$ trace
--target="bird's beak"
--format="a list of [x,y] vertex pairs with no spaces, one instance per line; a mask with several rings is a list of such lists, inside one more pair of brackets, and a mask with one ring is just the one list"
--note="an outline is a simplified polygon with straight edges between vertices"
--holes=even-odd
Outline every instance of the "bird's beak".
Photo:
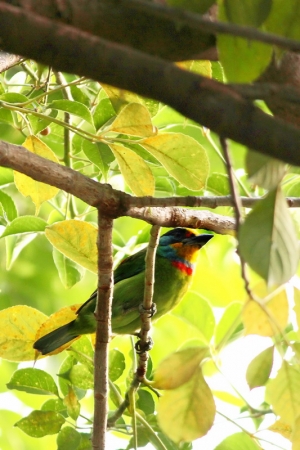
[[195,236],[188,238],[186,238],[183,242],[184,245],[194,246],[200,248],[204,246],[212,237],[213,239],[213,235],[209,234],[202,234],[200,235]]

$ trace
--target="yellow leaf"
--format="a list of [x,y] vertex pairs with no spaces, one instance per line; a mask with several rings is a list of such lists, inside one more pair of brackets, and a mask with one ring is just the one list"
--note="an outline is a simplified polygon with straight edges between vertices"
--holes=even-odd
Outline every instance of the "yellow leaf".
[[199,368],[192,378],[186,383],[176,389],[167,391],[159,401],[158,408],[158,422],[163,432],[171,439],[177,443],[184,441],[192,441],[203,436],[208,432],[212,425],[214,420],[216,410],[214,400],[210,389],[205,381],[200,368]]
[[212,78],[212,65],[211,61],[207,60],[186,60],[184,61],[180,61],[175,64],[181,68],[182,68],[193,72],[209,78]]
[[[36,207],[36,212],[37,214],[42,203],[52,198],[56,195],[59,190],[55,187],[33,180],[32,178],[18,172],[14,171],[14,178],[16,186],[20,193],[26,197],[29,196],[32,200]],[[48,146],[35,136],[28,136],[23,144],[26,149],[42,157],[58,163],[59,162],[56,156],[53,152]]]
[[[288,320],[288,304],[287,293],[284,285],[281,289],[277,289],[267,296],[267,301],[261,299],[261,305],[251,299],[246,302],[242,312],[242,317],[245,328],[245,334],[257,334],[262,336],[271,337],[276,335],[286,327]],[[253,289],[253,293],[262,297],[267,294],[266,286],[264,282],[260,283]]]
[[300,292],[298,289],[294,288],[294,300],[295,304],[293,309],[294,309],[296,316],[298,328],[297,333],[299,337],[300,335]]
[[286,423],[281,420],[277,420],[276,422],[269,427],[268,426],[268,430],[278,433],[287,439],[291,440],[292,431],[292,427]]
[[47,319],[46,315],[35,309],[25,305],[18,305],[0,311],[0,357],[12,361],[26,361],[35,359],[35,351],[33,348],[33,344],[35,340],[35,336],[37,331],[43,322]]
[[300,416],[298,416],[295,422],[293,428],[292,439],[292,450],[300,450]]
[[223,391],[213,390],[213,392],[214,396],[218,398],[224,402],[237,406],[241,408],[244,406],[245,406],[245,401],[244,401],[240,398],[235,396],[228,392]]
[[198,369],[200,362],[209,354],[209,350],[207,346],[202,347],[192,347],[181,350],[174,353],[169,356],[161,362],[155,372],[153,386],[159,389],[175,389],[188,381]]
[[141,145],[161,163],[170,174],[184,186],[191,190],[199,190],[205,187],[209,171],[209,161],[205,149],[193,138],[184,134],[178,133],[163,133],[143,140]]
[[45,229],[45,235],[54,247],[70,259],[89,270],[96,273],[97,271],[97,248],[96,244],[97,238],[97,228],[89,223],[76,220],[68,220],[64,221],[58,222],[50,226]]
[[149,196],[154,194],[155,183],[154,178],[152,172],[148,166],[142,158],[130,149],[121,145],[115,144],[108,144],[114,154],[116,158],[122,174],[126,182],[134,194],[138,196]]
[[298,368],[291,365],[286,361],[283,361],[282,366],[279,370],[276,377],[268,382],[266,389],[266,401],[272,405],[275,414],[281,417],[282,421],[293,427],[295,420],[300,414],[300,374]]
[[124,107],[113,122],[109,127],[107,131],[111,131],[119,133],[123,133],[128,135],[146,137],[154,135],[156,133],[156,129],[152,124],[150,115],[148,109],[140,103],[130,103]]
[[[50,316],[41,325],[36,332],[34,340],[35,341],[49,333],[54,330],[74,320],[77,316],[76,312],[82,304],[75,304],[75,305],[64,307],[59,310]],[[65,349],[69,347],[74,341],[79,338],[76,338],[52,352],[46,355],[48,356],[56,354],[61,352]]]

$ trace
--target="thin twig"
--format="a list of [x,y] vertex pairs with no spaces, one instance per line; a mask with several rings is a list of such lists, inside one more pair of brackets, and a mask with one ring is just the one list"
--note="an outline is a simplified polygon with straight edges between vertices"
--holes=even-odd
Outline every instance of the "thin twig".
[[[240,199],[232,166],[228,146],[227,141],[224,137],[220,137],[220,143],[223,150],[224,158],[225,158],[229,181],[234,206],[236,221],[236,234],[238,235],[239,228],[242,223],[243,219],[241,210],[242,208],[242,204]],[[246,291],[250,298],[254,300],[249,284],[249,280],[246,271],[246,264],[239,251],[239,245],[237,250],[241,263],[241,271],[242,277],[244,281]]]
[[152,299],[153,299],[155,276],[155,262],[156,252],[159,241],[160,226],[155,225],[151,227],[150,240],[147,249],[146,258],[145,283],[143,305],[141,316],[141,329],[139,333],[139,347],[141,350],[139,354],[138,369],[137,367],[136,375],[137,379],[141,382],[145,381],[145,377],[147,369],[148,352],[145,350],[149,344],[150,335],[149,334],[151,327],[151,319],[152,315],[151,312],[154,306]]

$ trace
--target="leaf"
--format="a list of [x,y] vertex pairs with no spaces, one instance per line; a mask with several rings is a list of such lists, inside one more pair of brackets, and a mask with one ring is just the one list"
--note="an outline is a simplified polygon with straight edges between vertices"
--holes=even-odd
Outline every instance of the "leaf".
[[123,354],[119,350],[115,349],[114,349],[109,352],[109,377],[110,381],[114,382],[115,381],[122,375],[125,369],[125,358]]
[[64,398],[63,402],[67,409],[68,414],[73,420],[77,420],[78,417],[80,413],[80,403],[79,403],[75,393],[71,386],[69,386],[69,390],[68,394]]
[[286,172],[286,164],[281,161],[253,151],[248,151],[246,157],[246,165],[248,172],[249,178],[251,182],[260,186],[268,190],[275,189],[281,181]]
[[296,420],[293,428],[292,439],[292,450],[300,450],[300,417],[298,416]]
[[87,140],[83,140],[82,145],[82,149],[85,154],[89,160],[99,168],[106,179],[109,168],[109,164],[114,160],[114,156],[111,151],[108,145],[101,142],[93,143]]
[[[213,312],[211,307],[209,303],[204,299],[194,292],[191,291],[186,294],[184,299],[172,312],[172,314],[176,315],[183,319],[195,327],[200,331],[204,338],[207,343],[209,343],[214,333],[215,324],[215,320]],[[197,312],[195,315],[195,311]]]
[[65,422],[65,420],[59,413],[51,411],[33,411],[26,417],[17,422],[15,426],[19,428],[28,435],[33,437],[38,438],[48,435],[57,434]]
[[73,100],[63,99],[61,100],[54,100],[50,105],[49,103],[48,108],[55,109],[70,113],[83,119],[89,123],[93,125],[93,119],[91,114],[87,106],[82,103]]
[[224,391],[221,391],[213,390],[213,395],[218,398],[224,402],[231,404],[240,408],[244,407],[245,406],[245,402],[239,397],[237,397],[228,392]]
[[[160,400],[157,408],[159,425],[164,433],[175,442],[190,441],[202,437],[208,432],[212,425],[214,420],[216,410],[212,394],[202,374],[201,369],[198,369],[191,379],[186,383],[176,389],[167,391]],[[200,411],[205,411],[205,414],[201,414]]]
[[132,92],[121,89],[101,83],[101,85],[104,90],[109,98],[114,109],[117,113],[128,104],[133,103],[140,103],[146,107],[152,117],[157,114],[159,107],[159,102],[155,100],[142,97]]
[[50,226],[45,229],[45,235],[52,245],[58,250],[70,259],[89,270],[95,273],[97,272],[97,248],[96,244],[97,238],[97,228],[89,223],[76,220],[66,220],[64,221],[58,222]]
[[293,426],[296,419],[300,414],[300,374],[298,368],[290,365],[287,361],[283,360],[282,365],[275,378],[269,381],[266,388],[266,401],[271,404],[276,415],[280,416],[282,421],[289,425]]
[[289,440],[291,440],[292,431],[292,427],[281,420],[279,419],[273,424],[269,427],[268,426],[268,430],[278,433],[284,437]]
[[239,232],[239,246],[241,255],[250,266],[262,277],[266,280],[269,285],[282,284],[288,281],[296,272],[299,259],[299,246],[293,222],[284,197],[279,187],[269,192],[266,197],[258,202],[253,209],[247,216],[245,221],[241,226]]
[[85,365],[79,364],[77,364],[72,367],[69,374],[69,379],[73,385],[81,389],[93,389],[94,387],[94,377]]
[[47,316],[35,309],[25,305],[18,305],[0,311],[0,356],[5,359],[12,361],[26,361],[35,359],[35,352],[32,346],[35,340],[35,334],[41,325],[47,318]]
[[104,98],[100,100],[100,101],[97,105],[94,112],[93,117],[95,127],[97,131],[104,125],[113,117],[115,116],[115,111],[113,107],[109,98]]
[[215,335],[215,346],[218,347],[223,340],[227,337],[225,344],[229,341],[231,337],[241,322],[241,316],[242,304],[238,302],[234,302],[229,304],[225,310],[220,320],[216,326]]
[[0,167],[0,185],[2,186],[7,185],[13,183],[14,179],[12,170],[8,168]]
[[62,414],[66,413],[66,408],[63,403],[63,401],[61,398],[58,398],[54,399],[50,399],[45,402],[41,407],[41,410],[44,411],[54,411],[59,412]]
[[190,71],[209,78],[212,78],[212,66],[211,61],[207,60],[184,60],[186,61],[181,61],[176,63],[179,67]]
[[34,368],[26,368],[24,369],[20,369],[15,372],[7,385],[7,389],[15,389],[19,391],[24,391],[31,394],[42,395],[54,395],[58,396],[58,390],[53,378],[49,374],[42,370]]
[[139,389],[138,394],[138,398],[136,402],[136,407],[144,412],[146,415],[155,414],[155,403],[151,394],[147,391],[143,389]]
[[150,169],[143,159],[139,156],[133,151],[127,147],[121,145],[115,144],[108,144],[114,154],[116,158],[122,174],[126,182],[134,194],[138,196],[144,196],[149,195],[149,196],[154,194],[155,182],[153,175]]
[[[60,327],[61,326],[66,324],[74,320],[77,316],[76,312],[82,304],[75,304],[75,305],[64,307],[58,311],[51,315],[45,320],[43,322],[37,330],[34,338],[34,342],[43,336]],[[54,351],[46,355],[48,356],[56,354],[61,352],[65,349],[69,347],[77,338],[73,340],[58,348]]]
[[8,195],[7,194],[0,190],[0,203],[2,207],[5,214],[5,218],[7,221],[11,221],[17,218],[18,214],[16,206],[12,198]]
[[81,280],[83,276],[84,272],[83,268],[75,263],[65,256],[59,251],[53,248],[53,259],[55,264],[58,271],[59,276],[62,283],[66,289],[69,289]]
[[11,235],[16,235],[24,233],[32,233],[43,232],[47,226],[47,222],[39,217],[33,216],[21,216],[13,220],[6,228],[0,238]]
[[271,346],[266,349],[257,355],[250,363],[247,369],[246,376],[247,382],[251,390],[256,387],[264,386],[269,379],[273,364],[274,346]]
[[227,450],[231,449],[254,450],[261,450],[261,449],[249,435],[243,432],[239,432],[231,435],[225,438],[220,444],[215,447],[215,450]]
[[281,35],[298,40],[300,39],[299,23],[300,15],[300,11],[299,4],[298,0],[290,0],[287,2],[283,0],[273,0],[271,12],[265,24],[266,30],[272,33]]
[[58,433],[57,440],[57,450],[77,450],[79,446],[81,439],[81,435],[74,428],[70,426],[66,426]]
[[189,381],[198,370],[198,367],[201,361],[209,355],[209,348],[206,346],[202,347],[198,346],[199,347],[192,347],[183,349],[172,354],[163,360],[155,370],[153,386],[156,388],[169,390],[178,388]]
[[156,128],[152,125],[151,117],[147,108],[139,103],[130,103],[123,108],[120,112],[116,118],[109,126],[106,131],[110,131],[135,136],[147,137],[156,134]]
[[298,289],[294,288],[294,301],[295,303],[294,308],[293,308],[296,315],[296,318],[298,327],[298,331],[297,332],[299,336],[300,332],[300,292]]
[[209,161],[205,149],[194,139],[189,136],[179,133],[163,133],[144,140],[141,145],[160,162],[171,175],[184,186],[191,190],[197,190],[201,189],[205,186],[209,170]]
[[[59,190],[55,187],[33,180],[32,178],[18,172],[14,171],[14,178],[16,186],[20,193],[25,197],[29,196],[32,200],[36,207],[37,213],[42,203],[53,198],[57,194]],[[35,136],[28,136],[23,144],[26,149],[35,154],[52,161],[59,163],[57,157],[47,145]]]
[[[219,34],[217,40],[219,56],[228,81],[233,82],[247,83],[256,79],[267,67],[270,63],[273,51],[272,46],[238,37],[223,34]],[[261,24],[268,13],[268,9],[272,6],[270,0],[243,1],[238,4],[233,0],[226,0],[226,2],[221,2],[219,6],[219,20],[233,22],[242,25],[254,25]]]
[[[252,300],[247,301],[243,309],[242,317],[245,328],[245,334],[257,334],[263,336],[268,336],[272,337],[283,331],[288,322],[288,317],[289,313],[287,292],[285,288],[275,290],[275,291],[267,296],[268,300],[267,301],[261,300],[260,304]],[[262,294],[262,296],[266,295],[267,291],[263,282],[254,287],[252,292],[256,295]]]
[[36,233],[31,233],[33,234],[28,234],[14,235],[8,236],[5,238],[6,250],[6,270],[10,270],[13,264],[16,260],[21,252],[28,244],[34,240],[37,235]]

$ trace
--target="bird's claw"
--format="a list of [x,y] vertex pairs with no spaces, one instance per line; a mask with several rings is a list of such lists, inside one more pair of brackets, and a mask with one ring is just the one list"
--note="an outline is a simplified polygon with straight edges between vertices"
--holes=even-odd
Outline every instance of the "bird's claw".
[[138,309],[140,314],[147,314],[148,312],[148,317],[151,318],[156,314],[157,310],[156,304],[154,303],[153,302],[150,309],[148,309],[144,308],[143,304],[140,304]]
[[150,336],[146,342],[142,342],[142,340],[138,340],[135,345],[135,349],[138,354],[144,353],[150,351],[153,347],[154,344],[152,338],[151,340]]

